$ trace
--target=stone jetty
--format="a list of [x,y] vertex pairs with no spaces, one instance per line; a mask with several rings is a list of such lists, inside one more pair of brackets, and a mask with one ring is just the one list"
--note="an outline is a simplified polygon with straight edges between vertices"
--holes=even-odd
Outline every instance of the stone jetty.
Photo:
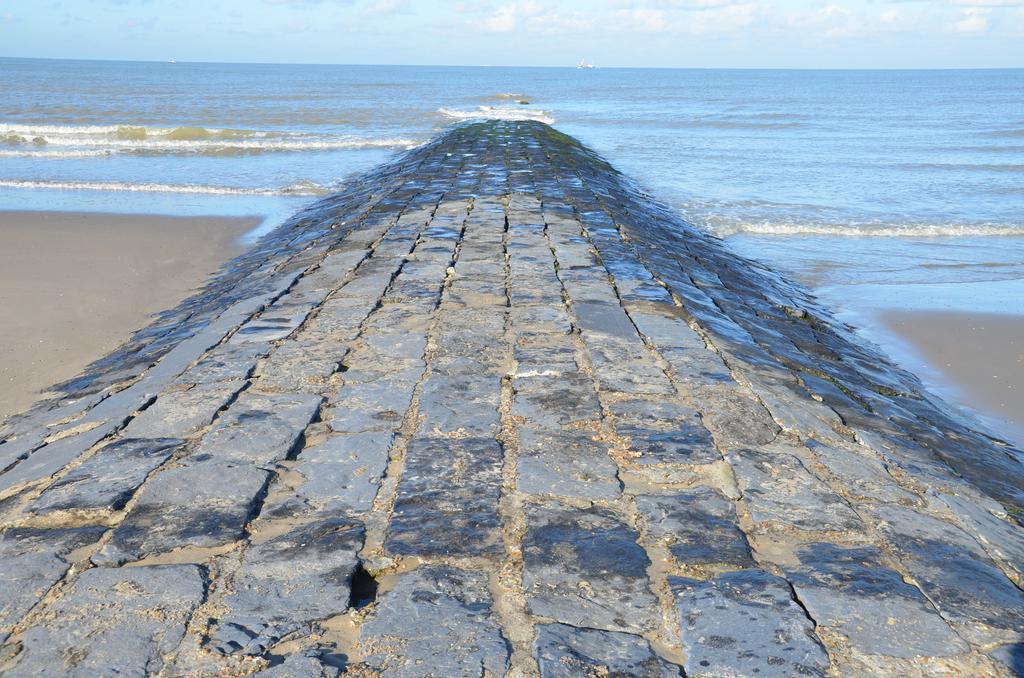
[[0,669],[5,675],[530,676],[721,676],[916,675],[1007,676],[1024,671],[1024,469],[1021,452],[975,428],[833,318],[806,291],[681,220],[580,143],[539,122],[492,121],[460,126],[360,178],[277,229],[184,302],[0,431]]

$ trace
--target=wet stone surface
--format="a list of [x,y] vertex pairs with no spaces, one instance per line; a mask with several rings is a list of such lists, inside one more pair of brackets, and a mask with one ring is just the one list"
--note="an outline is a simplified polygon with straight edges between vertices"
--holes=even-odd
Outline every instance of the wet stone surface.
[[676,597],[682,631],[682,641],[687,653],[685,668],[687,676],[747,675],[770,676],[823,675],[828,666],[828,657],[813,633],[814,625],[795,601],[785,580],[758,570],[746,570],[720,575],[707,582],[683,578],[670,578],[670,585]]
[[360,524],[330,518],[295,528],[284,534],[253,545],[247,551],[242,566],[230,583],[231,592],[224,596],[222,603],[229,610],[218,619],[218,627],[211,640],[213,647],[222,654],[240,653],[262,655],[282,636],[309,626],[311,622],[346,612],[351,595],[351,580],[357,565],[356,553],[362,546],[365,531]]
[[374,378],[373,381],[348,381],[336,399],[330,424],[333,430],[340,432],[393,431],[401,425],[401,421],[411,402],[414,379],[396,379]]
[[571,625],[618,631],[641,632],[653,628],[656,605],[646,574],[650,559],[637,542],[639,535],[608,511],[596,508],[581,510],[550,503],[531,508],[526,514],[527,532],[523,539],[524,574],[523,581],[530,612]]
[[1007,670],[1009,674],[1015,676],[1024,674],[1024,643],[1015,643],[1017,644],[1004,645],[992,650],[989,654],[1000,666],[1002,670]]
[[0,575],[0,643],[6,638],[12,626],[43,598],[47,591],[62,578],[71,566],[67,556],[76,549],[95,543],[102,537],[107,529],[100,527],[80,528],[10,528],[0,536],[0,560],[3,564]]
[[492,603],[485,575],[442,567],[430,567],[403,574],[395,587],[381,595],[379,603],[363,625],[361,639],[365,654],[363,662],[384,676],[446,676],[503,675],[509,663],[510,649],[491,613]]
[[538,636],[535,645],[535,652],[542,678],[569,678],[582,675],[636,676],[647,678],[665,678],[682,676],[680,668],[657,656],[644,638],[630,634],[575,627],[562,624],[546,624],[538,627]]
[[739,567],[748,567],[754,565],[745,534],[738,527],[734,503],[712,488],[697,488],[693,490],[666,495],[642,496],[635,497],[637,509],[646,520],[648,531],[654,538],[665,542],[671,555],[680,563],[690,565],[712,565],[721,564]]
[[398,555],[479,555],[503,551],[497,505],[500,488],[501,448],[493,439],[416,438],[411,442],[406,452],[404,473],[399,485],[386,543],[388,552]]
[[183,447],[184,441],[177,439],[149,439],[123,438],[101,448],[91,457],[63,476],[30,505],[28,510],[36,514],[43,514],[54,511],[120,511],[150,473]]
[[244,382],[240,380],[232,380],[197,385],[185,391],[172,391],[159,397],[156,402],[134,418],[124,430],[124,436],[136,438],[184,438],[211,422],[219,409],[242,388]]
[[785,571],[801,601],[818,625],[845,636],[855,650],[861,653],[906,658],[918,656],[951,656],[967,651],[967,646],[948,626],[929,604],[923,594],[916,588],[905,582],[899,573],[882,565],[879,551],[871,547],[845,548],[822,542],[802,547],[798,553],[800,565]]
[[824,483],[811,474],[798,458],[782,449],[767,451],[744,449],[725,456],[734,470],[755,523],[770,526],[783,526],[812,531],[859,531],[863,529],[862,522],[850,506]]
[[302,451],[292,469],[303,477],[303,482],[289,498],[277,501],[289,503],[288,512],[350,515],[364,513],[370,510],[386,468],[394,437],[392,433],[370,432],[365,433],[333,435],[323,442]]
[[62,596],[45,610],[41,622],[26,631],[20,638],[22,648],[13,665],[4,674],[14,676],[58,673],[75,676],[157,673],[163,664],[163,656],[173,650],[181,640],[193,611],[202,602],[205,584],[202,572],[194,565],[180,565],[114,569],[98,568],[83,572]]
[[688,482],[693,478],[697,467],[722,461],[722,457],[696,411],[686,407],[663,401],[631,399],[614,403],[609,407],[616,420],[615,429],[618,434],[628,439],[628,447],[633,454],[629,466],[632,471],[655,483]]
[[144,558],[149,555],[168,552],[185,547],[215,548],[242,538],[244,525],[250,518],[269,479],[269,473],[244,462],[235,463],[206,458],[185,462],[180,466],[162,472],[146,485],[137,501],[101,550],[92,559],[97,565],[115,565]]
[[291,395],[268,395],[245,393],[215,424],[211,431],[202,439],[195,452],[194,458],[207,458],[224,461],[247,461],[257,465],[264,465],[291,456],[297,449],[306,428],[317,415],[322,398],[318,396],[305,394]]
[[26,412],[0,423],[0,672],[5,675],[586,676],[1016,675],[1022,672],[1024,454],[988,438],[982,428],[926,392],[918,380],[857,339],[806,291],[680,219],[575,140],[537,121],[485,121],[460,125],[358,177],[265,236],[188,298]]
[[555,375],[542,375],[517,377],[513,384],[516,394],[512,412],[514,416],[519,417],[528,422],[548,428],[557,428],[594,420],[599,417],[600,408],[592,382],[584,375],[572,372]]
[[947,620],[956,626],[962,635],[976,640],[1016,638],[1024,624],[1024,595],[987,556],[980,544],[965,532],[941,520],[917,514],[900,507],[882,506],[873,511],[874,518],[884,521],[882,530],[915,580]]
[[616,476],[617,470],[616,465],[608,455],[608,448],[593,439],[593,435],[586,432],[567,432],[539,431],[525,427],[519,430],[518,491],[542,495],[546,494],[592,500],[602,499],[613,500],[621,493],[621,484]]
[[919,497],[899,485],[882,462],[872,455],[856,453],[834,446],[810,441],[806,444],[814,454],[815,459],[825,466],[831,474],[843,482],[843,488],[847,495],[860,499],[910,505],[920,503]]
[[263,678],[336,678],[340,673],[340,667],[345,665],[344,660],[340,658],[332,662],[329,657],[324,657],[322,653],[315,651],[308,651],[288,656],[253,675]]
[[704,419],[719,445],[723,448],[732,448],[762,445],[772,442],[780,430],[764,407],[750,396],[733,387],[706,387],[700,391],[700,398],[704,406]]

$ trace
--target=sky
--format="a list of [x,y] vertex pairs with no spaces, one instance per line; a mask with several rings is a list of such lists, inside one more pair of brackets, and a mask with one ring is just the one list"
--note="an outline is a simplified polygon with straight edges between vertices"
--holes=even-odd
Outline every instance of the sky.
[[0,0],[0,57],[302,63],[545,66],[574,66],[582,57],[601,67],[881,68],[1024,67],[1024,0],[525,0],[470,2],[459,0]]

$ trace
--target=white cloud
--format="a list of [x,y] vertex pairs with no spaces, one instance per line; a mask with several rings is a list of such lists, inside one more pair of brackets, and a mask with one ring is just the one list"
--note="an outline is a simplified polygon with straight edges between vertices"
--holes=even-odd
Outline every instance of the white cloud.
[[354,0],[264,0],[265,3],[273,5],[280,5],[298,7],[308,7],[323,4],[351,4]]
[[697,35],[727,34],[749,26],[767,13],[763,5],[747,0],[664,0],[660,3],[666,8],[636,7],[617,10],[613,15],[613,30],[655,33],[669,33]]
[[891,33],[895,32],[912,31],[919,32],[927,19],[927,16],[922,17],[918,11],[911,11],[909,14],[905,9],[890,8],[880,13],[877,18],[876,27],[879,32],[884,32]]
[[985,7],[989,8],[1004,7],[1018,7],[1024,5],[1024,0],[952,0],[951,4],[962,7]]
[[903,15],[901,11],[897,9],[891,9],[881,13],[879,17],[880,23],[884,25],[892,25],[901,23],[903,20]]
[[[563,0],[507,0],[490,3],[467,4],[459,0],[448,0],[449,7],[465,4],[463,14],[468,25],[494,33],[516,33],[610,40],[624,33],[657,36],[739,36],[778,40],[869,38],[904,33],[941,35],[953,32],[965,35],[984,33],[1007,33],[1011,8],[1024,7],[1024,0],[913,0],[888,0],[885,4],[867,0],[825,0],[818,5],[792,0],[604,0],[584,4]],[[376,0],[376,3],[390,3],[398,0]]]
[[690,17],[686,20],[685,29],[690,34],[703,36],[710,35],[724,35],[746,29],[760,20],[766,19],[767,10],[764,6],[750,2],[743,4],[728,4],[692,12]]
[[509,9],[502,8],[484,21],[484,27],[491,32],[511,32],[518,25],[518,18],[514,12]]
[[657,3],[662,6],[670,7],[674,9],[689,10],[698,10],[711,9],[734,5],[747,4],[745,0],[661,0]]
[[491,32],[509,32],[515,29],[522,20],[538,16],[544,11],[543,6],[535,0],[523,0],[523,1],[499,6],[484,22],[485,29]]
[[367,13],[377,15],[382,15],[404,13],[410,11],[410,0],[376,0],[367,7]]
[[984,7],[972,7],[963,9],[960,12],[961,19],[953,24],[952,29],[955,32],[961,34],[978,34],[987,32],[989,28],[989,20],[988,16],[992,10]]
[[834,4],[830,4],[812,11],[802,12],[792,12],[787,15],[786,24],[791,28],[829,38],[839,38],[855,36],[861,33],[864,28],[864,21],[857,13],[845,6]]
[[129,31],[142,30],[150,30],[154,25],[156,19],[150,18],[132,17],[125,20],[122,25],[122,28]]
[[656,33],[665,31],[669,26],[667,14],[662,10],[645,8],[621,9],[614,14],[616,28],[621,30]]

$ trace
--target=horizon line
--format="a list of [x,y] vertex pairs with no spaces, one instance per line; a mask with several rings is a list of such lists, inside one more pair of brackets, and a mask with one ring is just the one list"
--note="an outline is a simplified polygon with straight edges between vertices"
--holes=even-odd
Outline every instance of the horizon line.
[[[36,57],[0,55],[0,59],[12,60],[57,61],[183,65],[242,65],[265,66],[332,66],[365,67],[430,68],[482,68],[549,69],[564,69],[577,70],[577,65],[518,65],[496,64],[425,64],[379,63],[311,62],[235,61],[182,60],[172,56],[168,59],[126,59],[104,58]],[[929,66],[907,67],[858,67],[852,66],[816,67],[768,66],[595,66],[594,70],[719,70],[742,71],[952,71],[1023,70],[1024,66]]]

